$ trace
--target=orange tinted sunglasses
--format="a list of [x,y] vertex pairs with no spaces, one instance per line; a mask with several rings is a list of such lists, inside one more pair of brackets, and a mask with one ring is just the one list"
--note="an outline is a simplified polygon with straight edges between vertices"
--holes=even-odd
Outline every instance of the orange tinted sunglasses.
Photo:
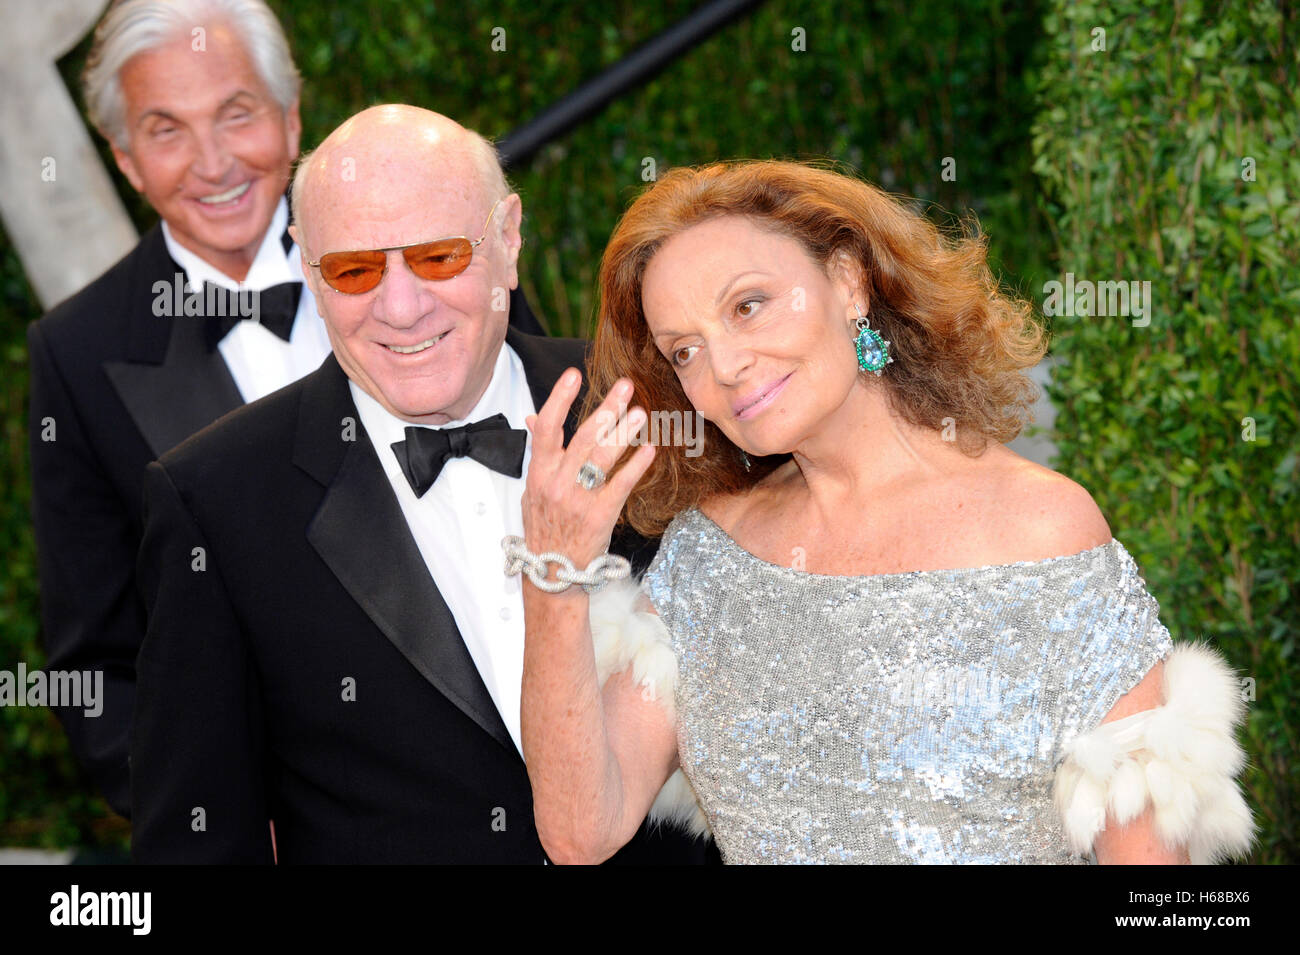
[[309,267],[319,268],[323,279],[332,288],[344,294],[363,294],[377,287],[386,273],[387,251],[401,251],[408,266],[415,275],[426,280],[446,280],[460,274],[470,265],[474,249],[486,239],[490,221],[502,200],[498,200],[489,212],[482,235],[476,241],[464,236],[444,237],[411,245],[370,250],[326,252],[318,261],[307,263]]

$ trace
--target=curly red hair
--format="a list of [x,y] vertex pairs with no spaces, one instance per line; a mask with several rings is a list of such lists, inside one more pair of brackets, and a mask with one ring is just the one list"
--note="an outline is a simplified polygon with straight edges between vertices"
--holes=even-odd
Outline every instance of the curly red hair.
[[[659,412],[693,411],[674,371],[652,341],[642,306],[642,281],[649,261],[667,239],[702,221],[725,215],[745,215],[761,226],[797,239],[824,269],[841,250],[860,266],[873,327],[892,343],[893,361],[880,379],[893,411],[914,425],[931,429],[954,425],[959,448],[968,454],[979,455],[991,441],[1009,442],[1023,430],[1038,389],[1022,370],[1036,364],[1046,352],[1046,336],[1029,303],[1004,294],[988,268],[986,236],[949,238],[927,219],[873,185],[817,165],[773,160],[724,163],[672,170],[638,197],[618,224],[601,259],[599,320],[587,367],[590,385],[582,417],[590,415],[618,378],[625,377],[635,383],[634,402]],[[748,471],[736,446],[711,422],[704,422],[703,452],[691,458],[677,449],[661,449],[626,505],[622,519],[643,535],[658,536],[676,513],[716,495],[740,492],[781,464],[789,455],[757,459]]]

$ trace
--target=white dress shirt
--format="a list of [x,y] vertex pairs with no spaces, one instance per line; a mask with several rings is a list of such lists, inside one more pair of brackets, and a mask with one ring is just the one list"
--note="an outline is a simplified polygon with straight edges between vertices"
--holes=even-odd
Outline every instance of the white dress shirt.
[[206,281],[227,289],[247,289],[257,291],[288,281],[302,281],[303,286],[289,341],[285,341],[256,321],[239,321],[217,346],[244,401],[250,402],[279,389],[317,369],[331,350],[326,330],[309,287],[303,280],[301,257],[295,243],[286,255],[281,240],[288,223],[288,203],[282,196],[245,280],[239,283],[176,241],[164,220],[162,230],[168,252],[185,273],[189,289],[198,291]]
[[[364,428],[385,471],[428,570],[454,618],[462,638],[521,756],[520,706],[524,640],[522,577],[506,577],[501,542],[506,535],[523,536],[521,502],[526,480],[501,474],[466,456],[448,459],[429,491],[417,499],[390,445],[404,439],[408,423],[392,415],[352,381],[348,383]],[[520,359],[513,349],[503,343],[486,391],[467,417],[438,427],[454,427],[503,413],[512,428],[525,429],[524,419],[536,411]],[[522,475],[526,475],[531,456],[532,434],[527,435]]]

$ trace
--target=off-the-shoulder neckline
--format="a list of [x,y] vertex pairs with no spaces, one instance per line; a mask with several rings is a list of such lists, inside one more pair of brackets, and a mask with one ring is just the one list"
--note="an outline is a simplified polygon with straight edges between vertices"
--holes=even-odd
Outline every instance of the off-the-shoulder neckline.
[[1075,553],[1028,561],[955,568],[944,568],[864,575],[844,575],[813,573],[774,563],[758,557],[744,548],[716,522],[697,507],[691,507],[680,516],[698,515],[725,543],[747,560],[758,566],[797,577],[842,581],[873,581],[907,579],[918,579],[935,575],[961,575],[1058,564],[1096,555],[1111,548],[1124,552],[1123,545],[1113,536],[1109,541]]

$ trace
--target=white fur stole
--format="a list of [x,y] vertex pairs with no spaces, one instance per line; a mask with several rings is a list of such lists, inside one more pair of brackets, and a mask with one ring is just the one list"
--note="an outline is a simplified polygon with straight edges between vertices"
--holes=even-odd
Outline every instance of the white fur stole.
[[[667,629],[656,613],[639,609],[637,604],[643,598],[635,580],[626,579],[608,584],[589,597],[589,611],[598,679],[602,688],[608,677],[631,667],[633,680],[644,689],[645,694],[665,707],[670,719],[674,719],[677,666]],[[679,768],[668,779],[651,806],[647,817],[651,822],[683,828],[693,835],[711,838],[712,834],[694,791]]]
[[1054,781],[1054,799],[1073,851],[1088,855],[1097,834],[1105,828],[1107,809],[1119,825],[1125,825],[1153,805],[1155,830],[1167,847],[1187,846],[1191,864],[1212,864],[1247,853],[1254,839],[1255,824],[1234,778],[1245,764],[1245,756],[1236,739],[1235,728],[1244,718],[1245,708],[1238,679],[1215,649],[1196,643],[1176,645],[1165,661],[1163,675],[1164,704],[1100,726],[1072,740]]

